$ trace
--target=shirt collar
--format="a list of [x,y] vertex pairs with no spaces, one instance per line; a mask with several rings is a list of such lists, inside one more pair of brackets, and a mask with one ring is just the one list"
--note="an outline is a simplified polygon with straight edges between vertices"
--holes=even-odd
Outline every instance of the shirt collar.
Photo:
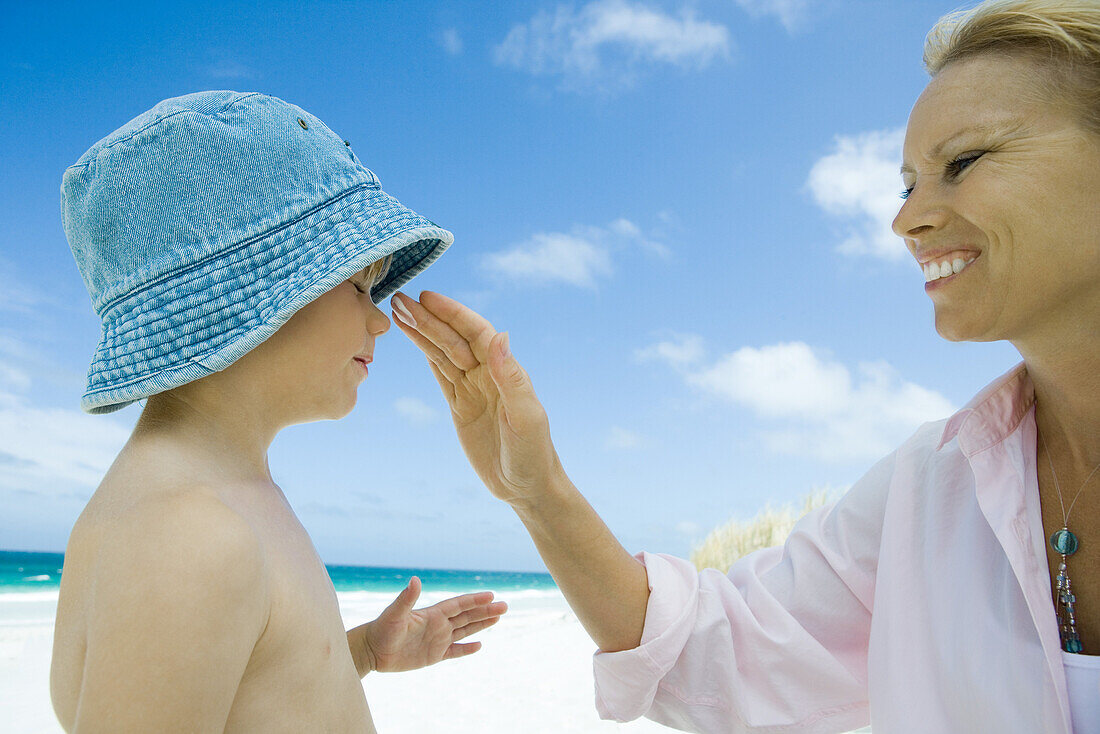
[[970,456],[1003,440],[1016,429],[1034,402],[1034,389],[1024,362],[1021,362],[984,388],[961,409],[947,420],[937,451],[958,435],[963,454]]

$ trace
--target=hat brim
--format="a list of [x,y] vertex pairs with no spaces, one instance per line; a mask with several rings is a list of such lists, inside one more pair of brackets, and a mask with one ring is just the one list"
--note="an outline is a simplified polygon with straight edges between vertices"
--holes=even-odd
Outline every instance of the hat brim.
[[378,304],[434,262],[453,241],[453,234],[409,209],[374,185],[364,184],[344,192],[284,224],[168,274],[108,305],[102,314],[103,331],[88,373],[81,409],[93,415],[114,412],[139,399],[168,390],[224,369],[273,334],[299,309],[376,260],[394,255],[386,278],[371,291],[371,299]]

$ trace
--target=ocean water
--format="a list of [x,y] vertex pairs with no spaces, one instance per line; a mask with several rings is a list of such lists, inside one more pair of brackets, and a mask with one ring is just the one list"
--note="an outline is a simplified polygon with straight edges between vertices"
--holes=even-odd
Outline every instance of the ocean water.
[[[371,592],[395,594],[405,586],[411,576],[419,576],[424,592],[453,594],[484,590],[492,590],[499,593],[513,591],[553,591],[557,589],[550,574],[541,573],[354,566],[325,565],[337,592]],[[0,550],[0,594],[11,593],[56,592],[59,587],[64,556],[60,553],[9,551]]]

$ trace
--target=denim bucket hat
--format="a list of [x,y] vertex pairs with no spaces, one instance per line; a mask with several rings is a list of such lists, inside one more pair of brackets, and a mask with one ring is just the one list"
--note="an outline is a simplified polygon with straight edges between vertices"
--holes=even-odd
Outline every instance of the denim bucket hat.
[[218,90],[167,98],[93,145],[62,174],[61,207],[63,229],[103,329],[89,369],[81,409],[90,414],[112,413],[135,401],[221,371],[269,337],[299,309],[375,261],[394,255],[387,276],[371,290],[371,299],[378,304],[435,261],[453,241],[453,235],[382,192],[378,178],[358,160],[349,143],[300,107],[261,93]]

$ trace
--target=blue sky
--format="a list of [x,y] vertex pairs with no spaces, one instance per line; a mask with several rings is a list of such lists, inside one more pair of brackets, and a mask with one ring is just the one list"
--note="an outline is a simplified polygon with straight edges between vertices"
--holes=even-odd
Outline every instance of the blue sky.
[[[62,550],[72,524],[140,415],[138,404],[106,416],[85,416],[78,405],[100,326],[60,225],[61,173],[92,144],[164,98],[207,89],[261,91],[304,107],[348,141],[390,194],[455,233],[455,245],[404,290],[433,289],[464,301],[511,335],[512,350],[534,379],[565,469],[628,549],[685,554],[713,525],[822,488],[839,493],[925,421],[945,417],[1020,359],[1010,344],[949,343],[936,334],[922,274],[888,226],[900,205],[900,142],[909,109],[928,79],[920,64],[922,38],[938,17],[956,7],[939,1],[739,0],[596,0],[592,2],[58,3],[5,3],[0,84],[4,119],[0,140],[0,549]],[[517,518],[481,486],[457,443],[442,396],[419,351],[394,327],[380,339],[355,411],[343,420],[293,426],[276,438],[269,455],[272,471],[327,563],[522,570],[544,568]]]

